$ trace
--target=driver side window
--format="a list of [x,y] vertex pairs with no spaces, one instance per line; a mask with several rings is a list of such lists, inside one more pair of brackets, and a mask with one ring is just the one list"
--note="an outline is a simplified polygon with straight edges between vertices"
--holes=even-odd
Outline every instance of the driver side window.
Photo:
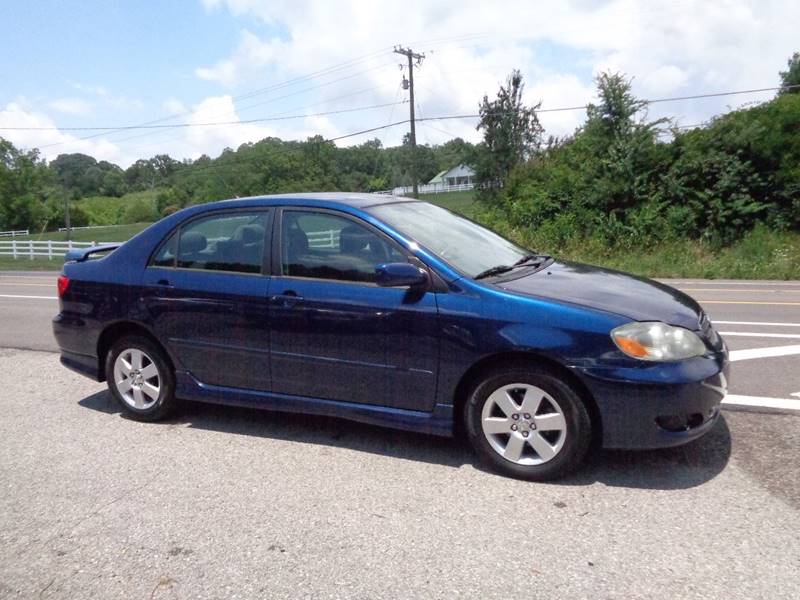
[[369,228],[352,220],[323,212],[286,210],[283,214],[281,233],[282,274],[288,276],[363,282],[375,282],[375,267],[382,263],[407,262],[406,256],[392,243],[383,236]]

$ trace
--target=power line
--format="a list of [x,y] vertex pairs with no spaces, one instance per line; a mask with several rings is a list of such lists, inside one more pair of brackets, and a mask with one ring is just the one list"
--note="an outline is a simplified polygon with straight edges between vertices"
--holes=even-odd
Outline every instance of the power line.
[[[17,131],[120,131],[150,129],[167,129],[174,128],[242,124],[272,120],[281,120],[277,116],[267,118],[221,122],[191,123],[185,123],[158,125],[97,126],[87,127],[60,127],[56,126],[46,127],[0,127],[0,130]],[[800,83],[795,85],[758,88],[742,90],[708,93],[693,95],[641,100],[645,105],[668,102],[757,93],[770,91],[785,90],[800,88]],[[589,104],[580,105],[537,109],[536,113],[544,113],[583,110],[588,108]],[[446,115],[415,120],[443,120],[481,117],[480,113]],[[327,85],[361,74],[361,72],[348,77],[339,79],[283,96],[272,99],[268,102],[275,101]],[[299,118],[307,116],[316,116],[341,112],[348,112],[361,109],[348,109],[341,111],[332,111],[315,115],[298,115],[284,118]],[[392,103],[363,108],[371,108],[388,106]],[[251,108],[257,105],[253,105],[245,108]]]
[[[140,125],[116,127],[115,130],[120,131],[128,130],[184,128],[229,125],[243,125],[263,122],[278,121],[345,113],[388,107],[394,104],[402,104],[408,101],[404,100],[399,102],[393,102],[367,106],[321,112],[282,116],[276,116],[234,121],[166,124],[156,125]],[[13,127],[5,128],[0,126],[0,129],[36,131],[50,131],[54,130],[69,131],[104,130],[110,129],[106,127],[69,127],[60,129],[56,127],[32,127],[28,128],[20,127]]]

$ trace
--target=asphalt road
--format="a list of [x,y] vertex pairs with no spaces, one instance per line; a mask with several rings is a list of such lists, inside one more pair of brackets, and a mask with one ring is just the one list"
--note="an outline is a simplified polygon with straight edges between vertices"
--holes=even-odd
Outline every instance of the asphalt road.
[[[800,471],[797,467],[800,418],[791,408],[780,414],[727,411],[711,434],[683,448],[650,452],[595,452],[586,467],[570,479],[551,484],[532,484],[504,478],[485,470],[460,441],[397,432],[324,418],[195,405],[165,424],[142,424],[122,418],[103,386],[60,368],[56,353],[11,349],[22,347],[52,350],[48,323],[56,307],[54,289],[53,276],[25,278],[0,276],[0,411],[0,597],[197,598],[504,598],[510,596],[552,598],[795,598],[800,596]],[[762,337],[766,334],[800,335],[800,283],[745,285],[721,282],[676,283],[703,302],[722,332],[759,334],[725,336],[737,357],[732,374],[732,396],[791,400],[800,387],[800,353],[758,358],[769,349],[800,345],[800,338]]]

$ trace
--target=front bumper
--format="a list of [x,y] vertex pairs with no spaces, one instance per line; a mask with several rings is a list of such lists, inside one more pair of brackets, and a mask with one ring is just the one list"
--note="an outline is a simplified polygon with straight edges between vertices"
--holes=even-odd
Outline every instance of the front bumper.
[[720,415],[720,405],[727,388],[729,365],[726,351],[712,355],[675,363],[666,363],[635,368],[595,368],[579,369],[579,375],[593,396],[600,412],[603,447],[619,449],[647,449],[677,446],[699,438],[713,428]]

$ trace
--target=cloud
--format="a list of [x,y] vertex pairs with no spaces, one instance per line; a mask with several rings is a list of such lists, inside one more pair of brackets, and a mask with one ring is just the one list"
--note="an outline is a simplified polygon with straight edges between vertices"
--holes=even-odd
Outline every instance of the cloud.
[[53,128],[57,125],[48,115],[28,108],[25,98],[19,98],[0,109],[0,134],[17,146],[25,149],[40,148],[42,155],[50,161],[59,154],[77,152],[88,154],[100,160],[107,160],[111,162],[121,162],[125,156],[114,143],[99,137],[85,140],[81,140],[74,136],[56,129],[32,130],[1,130],[5,127]]
[[241,35],[239,43],[231,57],[217,62],[214,66],[197,68],[195,72],[198,77],[205,80],[218,82],[226,86],[232,86],[245,80],[247,76],[255,74],[274,61],[279,56],[282,46],[280,40],[263,41],[250,31],[244,30]]
[[84,99],[71,97],[65,97],[54,100],[48,103],[48,106],[54,110],[64,114],[80,116],[86,116],[92,113],[92,104]]
[[[775,85],[779,68],[796,48],[795,24],[800,21],[800,4],[766,1],[754,5],[747,0],[729,0],[713,3],[697,0],[680,0],[667,4],[642,3],[635,1],[533,3],[526,0],[511,0],[499,6],[476,0],[431,3],[423,0],[369,3],[358,0],[202,0],[208,11],[226,10],[239,19],[280,32],[280,37],[258,38],[255,27],[245,30],[229,57],[197,70],[198,77],[228,86],[258,86],[266,69],[276,82],[309,73],[383,49],[386,53],[366,59],[336,73],[340,77],[373,67],[370,72],[319,93],[320,98],[371,84],[379,89],[368,95],[375,103],[392,101],[400,77],[396,65],[401,58],[390,53],[392,43],[406,43],[428,55],[416,76],[418,101],[423,115],[473,112],[483,94],[492,95],[511,68],[519,67],[526,77],[529,100],[542,100],[545,107],[581,105],[594,97],[593,76],[605,70],[621,71],[634,79],[634,90],[641,98]],[[657,105],[650,116],[674,115],[700,120],[727,109],[732,100],[723,98],[712,102]],[[564,136],[583,121],[583,111],[541,114],[548,132]],[[476,141],[475,121],[429,123],[424,129],[431,140],[440,140],[447,136],[432,129],[433,125]],[[331,119],[343,129],[357,129],[356,125],[379,124],[366,114],[361,117]],[[392,132],[385,136],[396,144],[403,131]],[[352,138],[344,143],[358,143],[366,138]],[[333,78],[321,75],[314,82]]]

